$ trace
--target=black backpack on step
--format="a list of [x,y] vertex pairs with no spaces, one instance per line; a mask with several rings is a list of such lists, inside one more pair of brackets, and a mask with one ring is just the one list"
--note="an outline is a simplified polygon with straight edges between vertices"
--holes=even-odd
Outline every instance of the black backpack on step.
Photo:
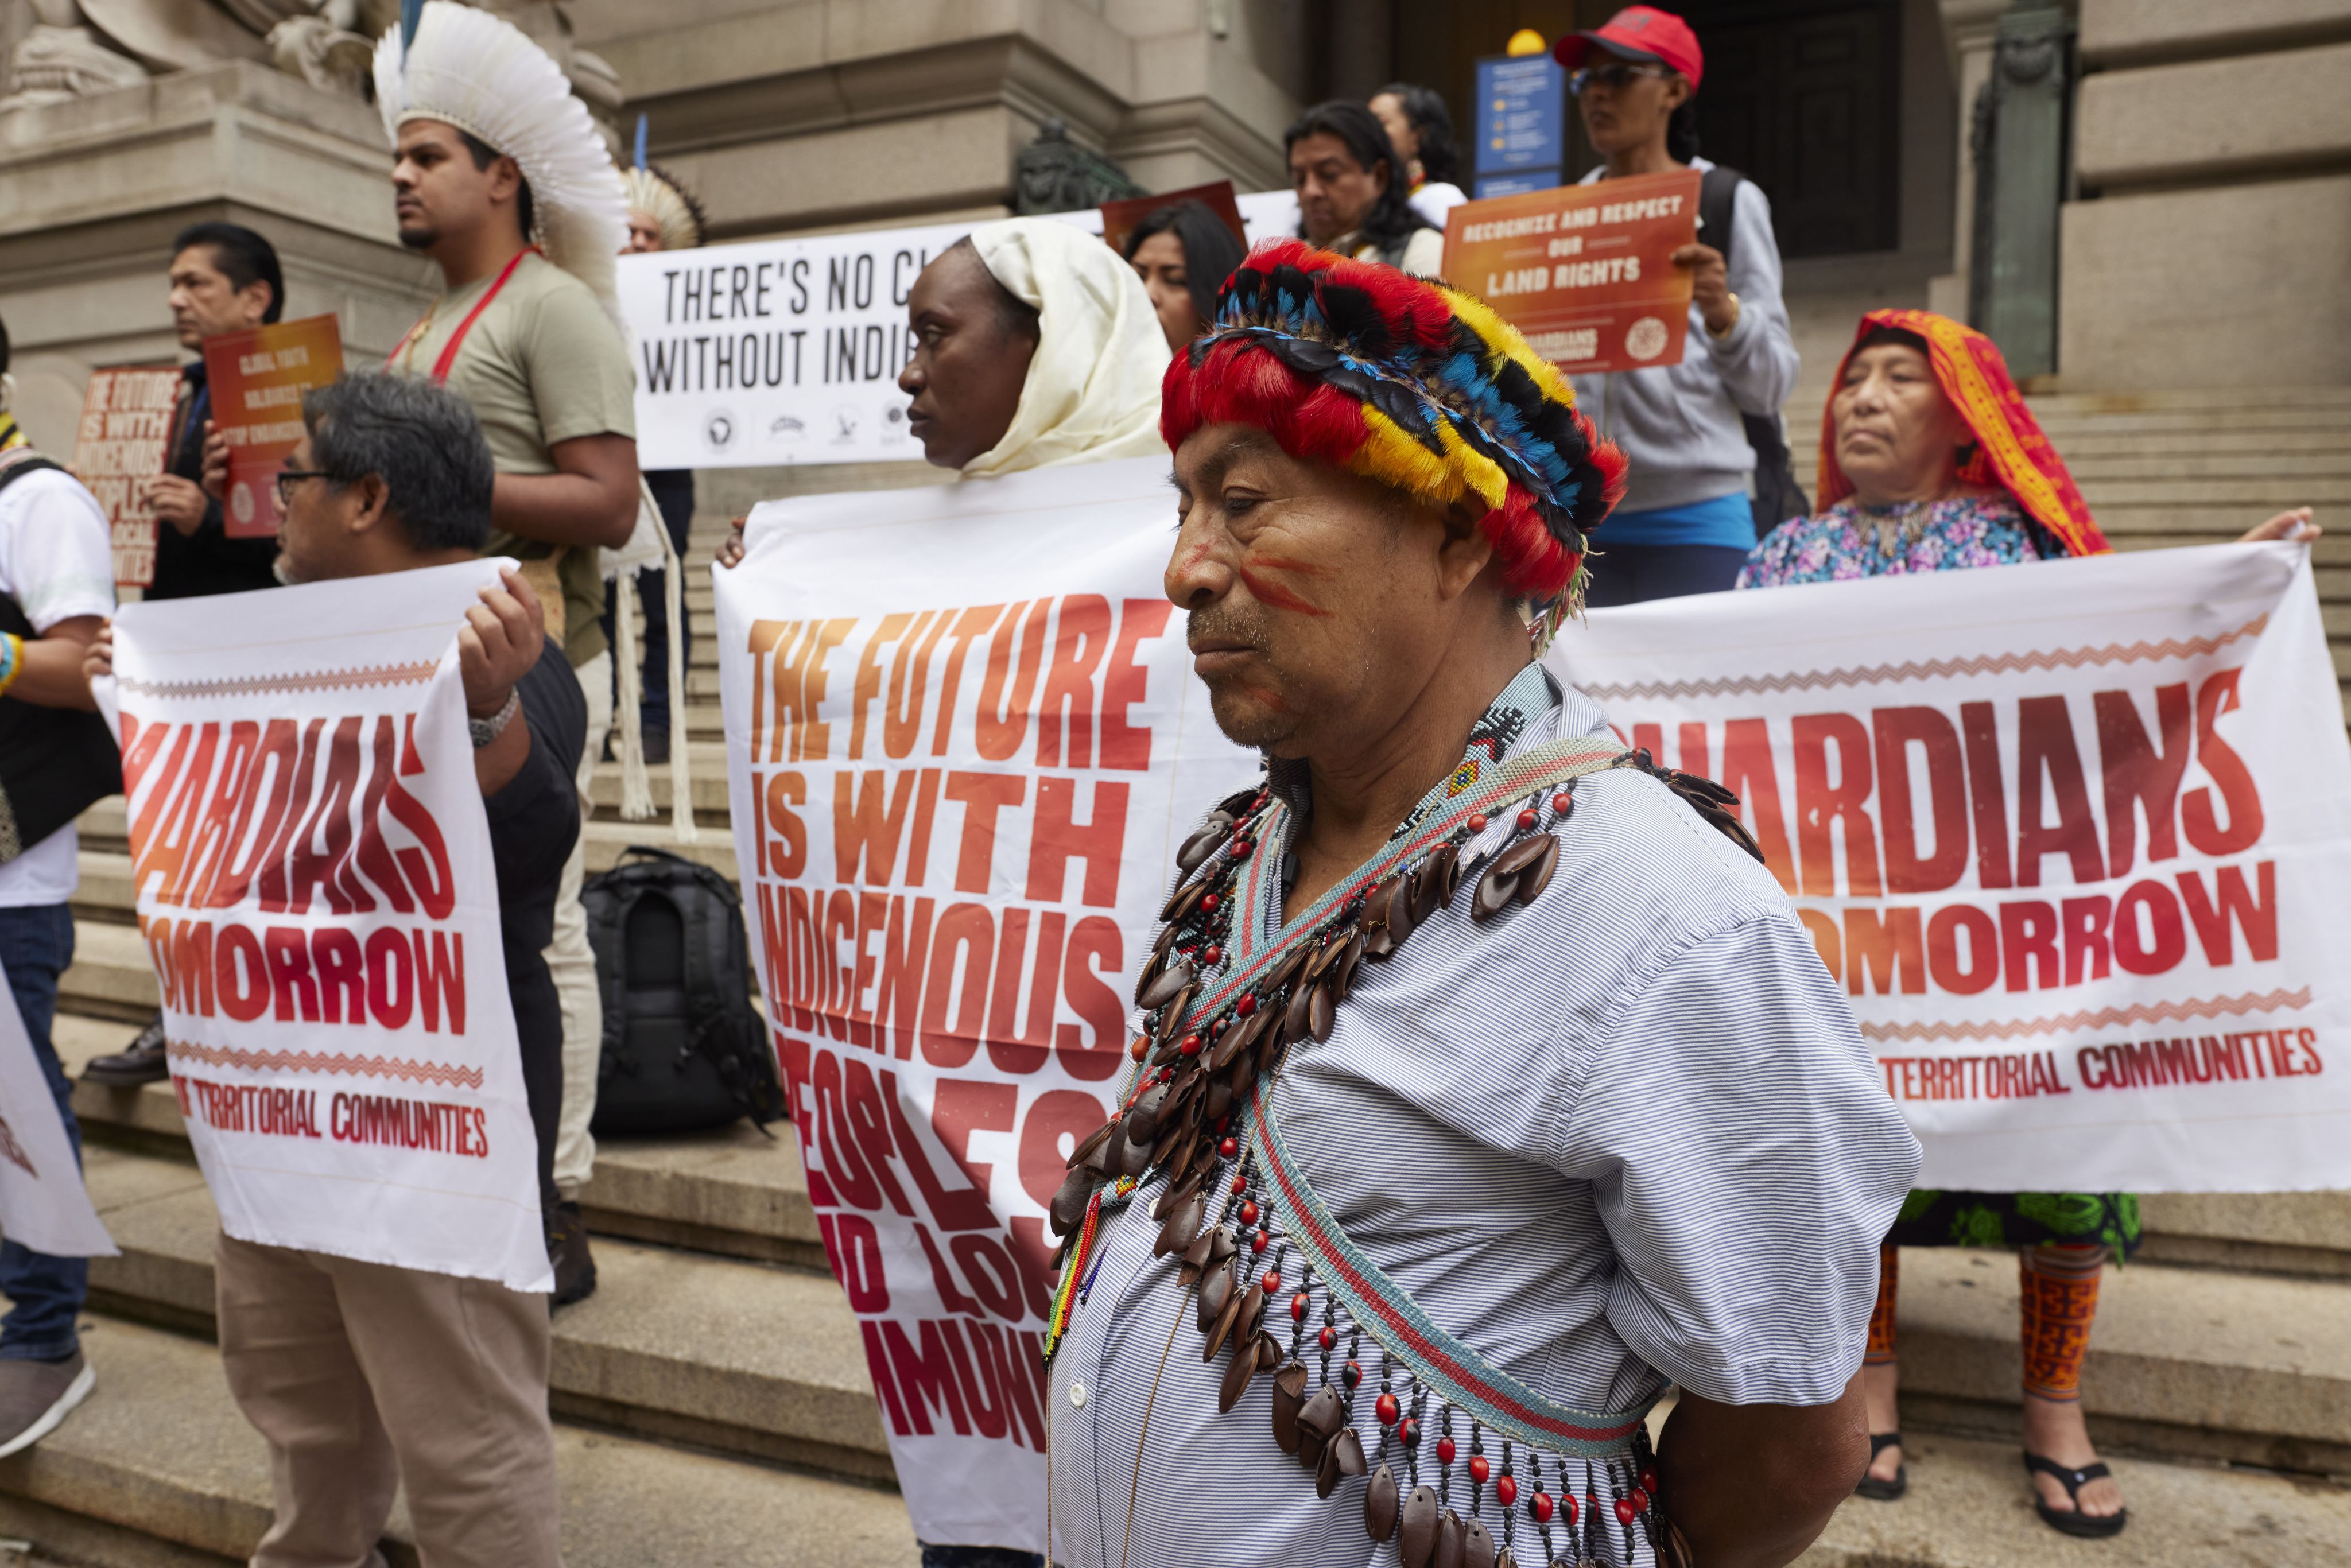
[[601,995],[603,1024],[597,1105],[590,1129],[597,1135],[676,1133],[715,1128],[747,1115],[762,1127],[785,1114],[785,1103],[764,1021],[751,1004],[747,936],[737,888],[716,871],[666,851],[632,845],[613,869],[590,880],[581,892]]

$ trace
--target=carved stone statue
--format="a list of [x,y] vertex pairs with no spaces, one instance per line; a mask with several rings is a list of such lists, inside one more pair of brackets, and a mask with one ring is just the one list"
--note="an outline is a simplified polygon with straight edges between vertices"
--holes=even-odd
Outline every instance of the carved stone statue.
[[[399,0],[30,0],[37,20],[11,55],[0,109],[60,100],[142,82],[152,76],[206,68],[239,58],[269,63],[323,89],[363,99],[375,40],[398,19]],[[467,0],[503,16],[538,42],[564,68],[575,89],[611,135],[623,98],[616,74],[603,58],[574,46],[570,25],[558,0]]]
[[1022,215],[1078,210],[1107,201],[1144,193],[1114,160],[1070,141],[1065,122],[1050,118],[1042,124],[1035,140],[1016,153],[1014,173],[1015,212]]

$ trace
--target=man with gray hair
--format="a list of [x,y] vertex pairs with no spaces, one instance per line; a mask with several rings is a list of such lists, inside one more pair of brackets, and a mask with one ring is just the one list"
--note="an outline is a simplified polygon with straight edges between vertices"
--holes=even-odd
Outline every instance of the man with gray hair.
[[[559,1565],[558,1488],[548,1396],[550,1326],[546,1299],[499,1283],[243,1241],[222,1233],[216,1249],[217,1329],[231,1392],[270,1447],[277,1519],[251,1560],[256,1568],[373,1562],[397,1486],[404,1482],[423,1561],[450,1568]],[[510,569],[499,589],[485,589],[458,633],[459,662],[498,887],[504,957],[538,1153],[542,1203],[553,1201],[551,1159],[561,1091],[562,1015],[545,960],[559,880],[580,829],[574,776],[587,726],[585,699],[530,584]],[[278,575],[293,584],[404,571],[475,559],[490,528],[494,463],[475,414],[462,396],[429,382],[367,373],[312,392],[303,404],[304,436],[286,461]],[[111,673],[110,627],[91,648],[87,674]]]

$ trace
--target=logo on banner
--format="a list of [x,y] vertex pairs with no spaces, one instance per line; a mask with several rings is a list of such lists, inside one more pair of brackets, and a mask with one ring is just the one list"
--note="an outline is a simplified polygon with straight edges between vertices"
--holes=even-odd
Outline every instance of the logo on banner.
[[1667,347],[1668,330],[1662,319],[1653,316],[1645,316],[1634,321],[1628,329],[1625,340],[1625,352],[1633,359],[1645,361],[1656,358]]
[[738,428],[734,415],[729,410],[717,409],[705,415],[703,433],[705,444],[713,453],[723,454],[735,444]]

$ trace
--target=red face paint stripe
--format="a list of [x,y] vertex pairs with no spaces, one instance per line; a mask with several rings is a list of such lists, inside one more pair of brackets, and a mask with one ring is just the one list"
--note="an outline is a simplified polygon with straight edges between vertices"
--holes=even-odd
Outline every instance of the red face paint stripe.
[[1266,580],[1243,565],[1236,568],[1237,574],[1258,601],[1269,608],[1284,610],[1317,618],[1326,617],[1330,612],[1310,602],[1290,591]]

